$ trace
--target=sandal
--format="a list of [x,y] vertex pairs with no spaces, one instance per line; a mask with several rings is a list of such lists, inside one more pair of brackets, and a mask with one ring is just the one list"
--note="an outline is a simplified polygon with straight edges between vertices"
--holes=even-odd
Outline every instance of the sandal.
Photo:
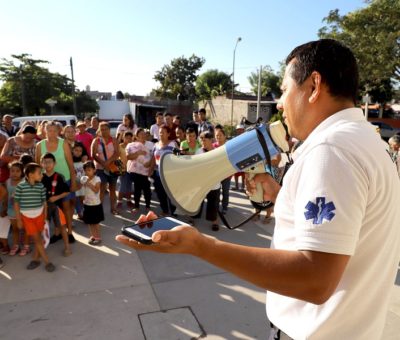
[[30,251],[30,246],[28,245],[24,245],[21,249],[19,253],[19,256],[26,256]]
[[217,224],[212,224],[212,230],[214,231],[218,231],[219,229],[219,225]]
[[91,244],[94,245],[100,245],[102,242],[102,240],[100,239],[94,239]]
[[72,251],[68,249],[65,249],[62,254],[64,257],[68,257],[68,256],[72,255]]
[[269,223],[272,219],[272,217],[270,216],[265,216],[264,221],[263,219],[263,224],[269,224]]
[[120,214],[118,210],[116,209],[112,209],[111,212],[111,214],[115,215],[119,215]]
[[40,261],[34,260],[32,260],[27,267],[28,270],[32,270],[36,268],[40,265]]
[[47,272],[52,272],[57,268],[50,262],[46,264],[45,269]]
[[1,250],[1,254],[4,255],[5,255],[9,254],[10,250],[9,246],[4,246]]
[[14,256],[18,253],[20,249],[19,245],[13,245],[9,253],[9,256]]

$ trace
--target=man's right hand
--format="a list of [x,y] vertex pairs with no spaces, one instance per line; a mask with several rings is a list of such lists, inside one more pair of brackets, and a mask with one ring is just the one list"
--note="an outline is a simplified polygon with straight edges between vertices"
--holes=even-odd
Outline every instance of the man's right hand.
[[257,183],[261,183],[263,190],[263,200],[268,201],[275,202],[277,196],[280,190],[281,186],[267,173],[256,174],[251,180],[246,173],[246,193],[250,196],[254,195],[257,189],[256,187]]

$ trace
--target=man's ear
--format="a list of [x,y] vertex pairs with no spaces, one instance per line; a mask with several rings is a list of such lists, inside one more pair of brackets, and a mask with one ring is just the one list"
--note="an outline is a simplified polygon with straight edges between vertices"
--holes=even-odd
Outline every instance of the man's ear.
[[311,86],[311,93],[308,101],[310,102],[308,103],[315,103],[315,102],[319,97],[321,93],[321,89],[322,81],[321,76],[319,72],[314,71],[310,76]]

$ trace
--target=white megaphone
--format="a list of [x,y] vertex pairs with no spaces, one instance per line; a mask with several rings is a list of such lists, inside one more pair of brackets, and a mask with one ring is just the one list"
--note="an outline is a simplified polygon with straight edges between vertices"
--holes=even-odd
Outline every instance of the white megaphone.
[[[178,156],[171,153],[164,154],[160,161],[160,177],[165,190],[174,205],[187,215],[197,215],[202,202],[208,193],[218,183],[237,172],[247,171],[251,174],[266,173],[265,160],[270,164],[270,158],[280,153],[275,143],[285,152],[289,150],[286,140],[286,132],[281,122],[277,121],[268,126],[260,125],[228,141],[222,146],[204,154],[189,156]],[[263,203],[263,192],[260,184],[258,184],[256,194],[249,198],[255,202]],[[272,140],[270,132],[274,138],[275,144]]]

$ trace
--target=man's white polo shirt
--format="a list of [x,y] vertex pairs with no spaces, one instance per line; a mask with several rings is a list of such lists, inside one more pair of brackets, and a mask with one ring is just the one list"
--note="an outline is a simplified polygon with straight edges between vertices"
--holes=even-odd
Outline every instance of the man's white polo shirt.
[[289,250],[306,250],[349,255],[351,256],[341,280],[333,295],[325,304],[318,305],[268,292],[267,297],[267,313],[270,321],[294,339],[380,339],[384,325],[390,293],[394,282],[400,256],[400,183],[395,166],[374,127],[366,121],[360,109],[353,108],[341,111],[329,117],[316,128],[294,154],[294,164],[287,173],[275,205],[276,224],[272,247]]

